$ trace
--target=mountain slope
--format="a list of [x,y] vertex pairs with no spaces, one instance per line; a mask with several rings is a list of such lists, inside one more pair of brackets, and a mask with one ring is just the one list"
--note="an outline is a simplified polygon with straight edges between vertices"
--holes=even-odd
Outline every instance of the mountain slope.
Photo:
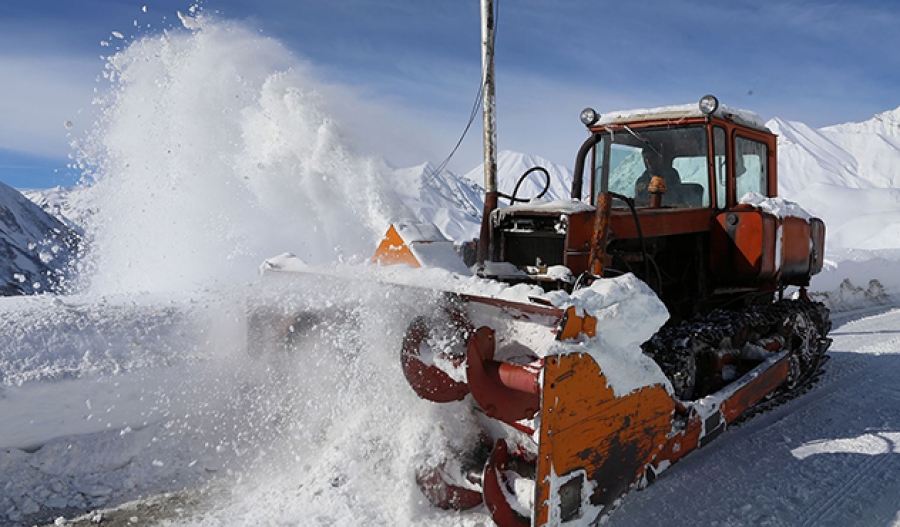
[[[394,170],[393,177],[397,190],[406,206],[416,213],[418,221],[434,222],[447,237],[456,241],[467,241],[479,236],[481,216],[484,207],[483,168],[478,165],[462,177],[446,169],[437,175],[433,165],[427,163],[418,166]],[[529,169],[539,165],[546,168],[550,176],[550,186],[542,200],[569,199],[572,175],[569,169],[539,157],[508,151],[501,151],[498,155],[498,186],[501,192],[511,194],[519,178]],[[542,173],[533,173],[521,183],[517,197],[532,198],[540,193],[546,181]],[[507,206],[507,200],[501,198],[500,206]]]
[[438,174],[429,162],[418,166],[395,170],[393,174],[395,188],[404,204],[417,215],[417,221],[433,222],[448,238],[458,241],[470,240],[478,236],[483,205],[484,190],[478,185],[449,171],[444,171]]
[[[497,160],[498,170],[498,187],[501,192],[508,194],[512,193],[519,178],[528,170],[539,165],[546,168],[550,175],[550,186],[543,199],[552,200],[569,198],[571,190],[572,171],[568,168],[554,163],[538,156],[530,155],[505,150],[499,152]],[[540,173],[533,173],[525,179],[520,187],[517,197],[522,198],[532,198],[538,195],[545,185],[545,177]],[[467,173],[464,177],[483,186],[484,176],[483,167],[479,165]]]
[[0,295],[4,296],[37,293],[56,290],[64,279],[70,262],[76,251],[78,237],[74,231],[33,203],[19,192],[0,182]]
[[24,196],[37,205],[47,213],[54,217],[80,234],[87,218],[91,213],[90,207],[83,203],[85,187],[58,187],[48,189],[18,189]]

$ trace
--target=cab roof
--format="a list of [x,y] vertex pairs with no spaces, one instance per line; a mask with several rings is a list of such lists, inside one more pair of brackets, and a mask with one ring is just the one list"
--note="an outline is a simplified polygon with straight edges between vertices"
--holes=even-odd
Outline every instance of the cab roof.
[[[591,128],[615,125],[631,124],[649,121],[671,121],[675,122],[690,118],[703,118],[704,114],[700,110],[697,103],[686,104],[648,109],[639,109],[620,111],[615,111],[603,114]],[[751,111],[733,108],[721,105],[712,115],[738,124],[764,132],[771,133],[760,116]]]

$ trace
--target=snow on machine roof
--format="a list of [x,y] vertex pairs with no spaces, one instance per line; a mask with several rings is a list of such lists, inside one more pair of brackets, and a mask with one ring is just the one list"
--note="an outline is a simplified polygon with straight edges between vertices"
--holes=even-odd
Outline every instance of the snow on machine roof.
[[[657,108],[616,111],[602,114],[597,122],[590,127],[596,127],[620,124],[630,124],[635,122],[665,120],[672,121],[678,121],[689,118],[703,118],[703,114],[696,103],[691,103]],[[721,105],[712,115],[758,130],[771,133],[760,116],[754,112],[747,110],[732,108],[725,105]]]

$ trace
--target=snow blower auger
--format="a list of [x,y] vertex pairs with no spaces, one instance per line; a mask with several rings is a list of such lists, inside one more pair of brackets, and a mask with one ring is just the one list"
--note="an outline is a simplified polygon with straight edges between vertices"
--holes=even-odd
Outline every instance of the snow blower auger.
[[[754,113],[722,107],[714,96],[704,96],[698,104],[616,113],[602,117],[589,108],[580,115],[590,134],[577,153],[571,200],[530,202],[499,208],[493,163],[486,163],[486,202],[479,248],[478,276],[510,284],[524,283],[558,291],[523,303],[448,293],[441,310],[410,321],[399,358],[406,377],[418,397],[435,402],[469,401],[482,423],[481,439],[456,458],[418,468],[416,480],[425,495],[439,508],[462,509],[485,505],[498,526],[594,525],[612,511],[629,490],[644,487],[689,452],[706,445],[738,420],[802,393],[815,381],[827,359],[829,311],[805,295],[810,278],[822,269],[825,226],[793,203],[777,198],[776,138]],[[396,238],[380,247],[376,260],[388,262],[387,254],[415,255],[417,251]],[[584,167],[590,167],[587,197],[582,199]],[[798,288],[794,299],[785,298],[788,287]]]

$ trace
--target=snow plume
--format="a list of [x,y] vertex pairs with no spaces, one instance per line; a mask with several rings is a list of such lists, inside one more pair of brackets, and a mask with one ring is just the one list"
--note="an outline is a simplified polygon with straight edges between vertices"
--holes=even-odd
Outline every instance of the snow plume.
[[[112,506],[143,496],[187,487],[187,494],[212,497],[202,511],[190,510],[181,525],[402,525],[469,526],[485,521],[485,514],[472,515],[469,524],[430,506],[415,484],[415,467],[436,466],[477,442],[479,429],[467,402],[438,405],[419,399],[404,378],[398,356],[409,320],[438,311],[443,295],[431,290],[349,280],[327,283],[312,275],[264,280],[248,299],[236,291],[232,296],[210,293],[140,295],[94,303],[95,295],[59,300],[48,297],[10,299],[0,312],[0,417],[0,469],[17,477],[0,487],[0,525],[44,524],[61,514]],[[240,322],[247,306],[261,333],[278,329],[279,314],[295,317],[292,344],[244,346],[247,336]]]
[[[223,465],[238,474],[229,500],[223,500],[184,525],[212,525],[409,525],[420,521],[430,525],[459,525],[458,519],[430,506],[415,484],[414,469],[421,464],[439,464],[450,449],[460,451],[477,441],[479,430],[467,403],[438,405],[419,399],[403,377],[398,354],[410,319],[438,310],[441,294],[426,289],[402,288],[376,283],[361,287],[352,281],[329,285],[310,275],[265,282],[252,301],[283,309],[285,313],[302,313],[303,326],[296,324],[297,338],[289,350],[261,347],[254,360],[236,357],[232,363],[238,382],[230,393],[198,394],[183,427],[198,436],[212,428],[222,434],[218,441],[238,457]],[[207,401],[226,408],[206,410]]]
[[391,220],[410,216],[394,195],[386,176],[390,171],[382,162],[358,156],[342,137],[341,128],[327,112],[329,91],[313,79],[307,67],[273,39],[264,38],[235,23],[214,20],[200,16],[190,18],[189,28],[177,28],[136,40],[107,60],[105,76],[111,87],[95,100],[101,114],[92,131],[75,144],[80,165],[85,166],[89,205],[96,211],[86,226],[93,250],[85,264],[90,288],[96,292],[177,290],[215,281],[250,277],[263,257],[288,251],[316,264],[367,257]]

